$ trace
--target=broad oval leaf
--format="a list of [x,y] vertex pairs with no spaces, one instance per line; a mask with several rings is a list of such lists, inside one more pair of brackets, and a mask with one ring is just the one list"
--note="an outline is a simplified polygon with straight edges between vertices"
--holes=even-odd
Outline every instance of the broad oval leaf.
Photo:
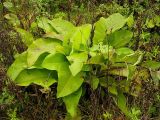
[[94,26],[95,27],[93,40],[93,44],[98,44],[99,42],[103,42],[104,38],[105,40],[107,25],[106,27],[106,22],[107,22],[105,18],[101,17],[100,20],[95,23]]
[[134,34],[130,31],[126,30],[119,30],[121,31],[117,31],[109,35],[107,39],[109,44],[110,45],[116,48],[123,47],[124,46],[128,43],[129,43],[133,35]]
[[26,68],[27,68],[27,60],[26,62],[27,56],[27,52],[23,52],[23,53],[17,56],[15,61],[14,62],[9,68],[7,72],[7,75],[13,80],[15,80],[17,76],[18,76],[20,72]]
[[88,53],[86,52],[81,52],[79,53],[72,53],[71,55],[67,56],[67,59],[70,61],[75,62],[73,61],[78,62],[86,62],[88,58]]
[[75,27],[71,22],[64,20],[60,18],[56,19],[51,20],[53,21],[49,21],[49,22],[54,29],[60,34],[64,34],[68,32],[73,30],[74,28],[75,30]]
[[61,70],[61,68],[64,68],[62,67],[68,65],[69,67],[69,63],[66,57],[64,57],[66,56],[60,53],[51,53],[53,54],[49,54],[44,60],[42,64],[42,68],[43,67],[50,70],[56,70],[57,72],[61,72],[58,70]]
[[47,88],[56,82],[57,77],[57,73],[55,71],[51,71],[43,69],[30,69],[28,70],[26,69],[22,71],[18,76],[15,81],[18,85],[23,86],[27,86],[33,83],[41,86],[45,88]]
[[78,90],[81,86],[84,80],[81,73],[77,74],[76,76],[72,76],[72,75],[69,69],[69,66],[63,66],[59,72],[58,73],[58,83],[57,92],[57,96],[58,98],[63,97],[69,95]]
[[56,70],[58,73],[58,79],[57,96],[58,98],[66,96],[71,94],[77,90],[79,89],[83,82],[84,81],[81,74],[80,73],[75,76],[73,76],[69,68],[69,64],[70,65],[68,61],[64,55],[59,53],[55,53],[57,54],[51,54],[47,56],[42,64],[42,68],[43,67],[50,70]]
[[111,15],[106,19],[106,24],[105,24],[107,27],[107,33],[109,34],[114,32],[114,31],[118,30],[124,26],[127,20],[125,17],[118,13],[115,13]]
[[30,67],[27,68],[29,69],[38,68],[39,69],[43,69],[42,64],[44,60],[46,57],[47,56],[50,54],[46,52],[44,53],[42,53],[38,58],[34,64]]
[[91,25],[89,24],[88,24],[81,26],[76,28],[76,29],[71,36],[70,40],[72,44],[73,49],[79,50],[83,50],[86,49],[89,44],[89,41],[91,29]]
[[46,52],[49,53],[55,53],[56,51],[56,46],[60,45],[61,43],[58,42],[52,39],[39,39],[35,41],[29,46],[29,47],[27,51],[28,51],[27,59],[28,67],[31,67],[36,61],[40,55]]
[[80,98],[82,94],[82,88],[79,89],[75,92],[70,95],[64,97],[63,100],[66,106],[67,111],[71,116],[72,117],[76,117],[77,115],[77,108]]
[[81,70],[83,67],[83,63],[81,62],[76,62],[72,63],[69,67],[71,72],[73,76],[77,75]]
[[67,34],[71,32],[72,31],[74,31],[76,27],[70,22],[67,21],[59,18],[57,19],[49,20],[48,23],[49,24],[53,27],[55,31],[52,30],[52,33],[51,31],[46,33],[44,36],[44,37],[55,38],[61,40],[63,40]]
[[116,13],[111,15],[106,19],[102,17],[103,18],[99,18],[101,19],[95,23],[94,28],[95,26],[93,41],[94,44],[98,44],[99,42],[103,42],[104,38],[105,40],[106,35],[112,33],[117,30],[123,27],[126,22],[126,18],[121,15],[122,14]]
[[73,62],[69,67],[72,74],[74,76],[79,73],[82,69],[84,62],[85,64],[88,58],[88,56],[87,52],[82,52],[80,53],[74,53],[67,57],[68,60],[72,62]]
[[57,96],[58,98],[66,96],[71,94],[77,90],[79,89],[82,84],[84,80],[82,77],[82,74],[80,73],[75,76],[72,76],[71,71],[70,73],[69,65],[65,65],[63,66],[59,69],[58,76],[58,83],[57,92]]
[[44,17],[41,18],[40,17],[37,21],[38,27],[42,28],[46,33],[49,32],[56,32],[56,31],[49,23],[52,21]]

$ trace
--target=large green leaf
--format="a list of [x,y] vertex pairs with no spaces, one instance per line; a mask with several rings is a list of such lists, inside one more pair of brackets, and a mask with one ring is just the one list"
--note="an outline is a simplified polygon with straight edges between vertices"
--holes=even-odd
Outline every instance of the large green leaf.
[[51,20],[48,19],[44,17],[40,18],[37,20],[38,27],[42,28],[46,33],[49,32],[56,32],[54,33],[58,32],[50,25]]
[[101,19],[95,23],[94,28],[95,26],[93,41],[94,44],[98,44],[99,42],[103,42],[104,38],[105,40],[106,34],[114,33],[113,32],[123,27],[126,22],[126,18],[124,17],[120,14],[118,13],[116,13],[111,15],[106,19],[102,17],[103,18],[99,18]]
[[31,69],[27,70],[28,69],[24,70],[18,75],[18,76],[15,81],[18,85],[23,86],[27,86],[31,84],[32,83],[39,85],[41,85],[43,87],[47,88],[51,85],[55,83],[57,78],[57,75],[55,71],[51,71],[43,69]]
[[82,70],[83,66],[83,62],[73,62],[69,67],[71,72],[74,77],[76,75]]
[[61,40],[63,40],[64,39],[66,34],[70,33],[70,32],[75,30],[76,27],[71,23],[65,20],[59,18],[57,19],[53,19],[52,21],[50,20],[49,19],[48,24],[49,24],[54,28],[54,32],[52,29],[52,33],[50,30],[50,32],[46,32],[46,35],[45,33],[44,37],[55,38]]
[[119,30],[121,31],[117,31],[109,35],[107,39],[110,45],[116,48],[122,47],[126,45],[128,42],[129,44],[129,42],[131,39],[133,35],[134,34],[130,31],[126,30]]
[[117,98],[117,105],[125,115],[129,116],[130,114],[130,112],[128,111],[126,98],[125,97],[123,93],[121,92],[123,91],[119,91]]
[[60,72],[58,74],[58,83],[57,92],[57,96],[58,98],[63,97],[69,95],[79,89],[82,84],[84,80],[81,73],[77,74],[76,76],[72,76],[72,75],[69,69],[69,66],[63,66],[60,70]]
[[67,56],[67,59],[70,61],[75,62],[73,61],[78,62],[86,62],[88,57],[88,53],[86,52],[81,52],[79,53],[72,53],[71,55]]
[[61,68],[63,68],[63,66],[67,66],[68,65],[69,67],[69,63],[65,56],[66,55],[64,55],[60,53],[53,53],[49,55],[44,59],[44,60],[42,64],[42,68],[43,67],[50,70],[57,70],[55,71],[60,72]]
[[71,23],[65,20],[59,18],[57,19],[50,20],[44,17],[40,18],[38,20],[38,27],[43,28],[46,33],[44,36],[44,37],[53,38],[57,39],[62,40],[65,38],[65,35],[72,31],[76,31],[75,30],[76,27]]
[[77,115],[77,108],[79,100],[82,94],[82,88],[79,89],[75,92],[69,95],[64,97],[63,100],[65,103],[67,111],[71,116],[72,117],[78,116]]
[[111,15],[106,19],[106,21],[105,25],[107,26],[107,32],[108,34],[112,33],[117,30],[123,27],[127,20],[127,19],[120,14],[119,13],[115,13]]
[[39,68],[37,69],[43,69],[42,65],[43,61],[46,57],[47,55],[48,57],[49,53],[44,52],[46,53],[41,54],[33,65],[27,69]]
[[56,70],[58,73],[58,80],[57,95],[58,99],[60,97],[62,97],[66,96],[74,92],[79,89],[83,82],[83,79],[80,73],[75,76],[72,76],[72,73],[70,72],[69,65],[70,65],[68,61],[64,55],[59,53],[55,53],[57,54],[51,54],[45,58],[44,62],[42,64],[43,67],[47,69],[54,70]]
[[87,61],[88,57],[88,56],[87,52],[83,52],[79,53],[74,53],[67,57],[68,60],[72,62],[73,62],[69,67],[73,76],[74,76],[80,72],[82,68],[84,63]]
[[53,19],[53,20],[49,22],[54,29],[60,34],[64,34],[68,32],[73,30],[74,28],[75,30],[75,27],[72,23],[67,21],[60,18],[56,19]]
[[22,40],[25,44],[26,45],[28,46],[31,45],[34,40],[33,35],[29,32],[25,30],[20,28],[16,28],[16,31],[21,35],[22,39]]
[[60,68],[58,72],[58,80],[57,95],[58,99],[59,97],[63,97],[68,95],[74,92],[79,89],[83,82],[84,81],[82,77],[81,73],[77,74],[76,76],[72,76],[71,72],[70,71],[69,66],[70,65],[66,64],[61,67]]
[[60,43],[56,41],[55,41],[52,39],[39,39],[35,41],[29,46],[29,47],[27,51],[28,51],[27,60],[28,66],[31,67],[36,61],[40,55],[46,52],[49,53],[55,53],[56,46],[60,45]]
[[82,49],[82,50],[86,49],[89,44],[90,33],[91,29],[91,25],[89,24],[88,24],[81,26],[76,28],[76,29],[71,36],[70,40],[72,44],[73,49],[79,50]]
[[101,17],[103,18],[99,18],[101,19],[95,23],[94,28],[95,26],[93,41],[94,44],[98,44],[99,42],[103,42],[104,39],[106,35],[106,28],[107,30],[106,22],[107,22],[105,18]]
[[8,76],[13,80],[15,80],[17,76],[18,76],[20,72],[26,68],[27,68],[27,60],[26,62],[27,56],[27,52],[25,52],[17,56],[15,61],[14,62],[9,68],[7,72]]

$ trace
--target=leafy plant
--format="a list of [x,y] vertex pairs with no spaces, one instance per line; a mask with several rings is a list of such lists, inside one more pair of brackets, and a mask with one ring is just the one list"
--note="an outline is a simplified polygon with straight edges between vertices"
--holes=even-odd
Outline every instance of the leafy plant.
[[[73,118],[78,116],[77,110],[77,106],[81,97],[84,84],[89,84],[94,90],[101,86],[108,89],[109,93],[115,97],[115,101],[124,114],[130,118],[134,117],[133,116],[132,111],[130,111],[126,104],[126,100],[123,93],[127,93],[131,94],[129,88],[131,84],[131,81],[135,74],[135,71],[137,71],[137,66],[141,63],[143,56],[143,52],[139,51],[134,51],[127,46],[131,39],[133,35],[132,31],[127,30],[125,26],[128,20],[129,19],[118,13],[115,13],[105,19],[103,17],[92,26],[91,24],[87,24],[80,26],[76,27],[71,23],[67,21],[60,19],[56,19],[50,20],[46,18],[42,18],[37,21],[38,27],[42,28],[45,33],[43,37],[35,40],[33,37],[28,37],[28,49],[24,52],[16,57],[14,62],[11,66],[8,71],[8,76],[18,85],[23,86],[27,86],[33,83],[41,86],[48,90],[52,84],[57,84],[57,99],[62,98],[66,106],[67,111],[69,115]],[[25,36],[31,36],[28,32],[18,29]],[[117,79],[120,78],[121,80]]]
[[12,109],[8,110],[8,113],[7,113],[10,119],[11,120],[20,120],[17,116],[17,112],[16,114],[17,108],[16,107],[13,111]]
[[107,112],[106,111],[103,115],[104,119],[107,120],[108,120],[112,118],[112,114],[111,114]]
[[7,90],[8,89],[4,88],[2,93],[0,97],[0,104],[11,104],[14,98],[14,96],[10,95]]

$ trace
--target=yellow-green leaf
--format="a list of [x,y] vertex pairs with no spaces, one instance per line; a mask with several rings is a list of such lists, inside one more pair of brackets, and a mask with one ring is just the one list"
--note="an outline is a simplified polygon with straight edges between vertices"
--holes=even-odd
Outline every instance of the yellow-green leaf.
[[52,39],[38,39],[32,43],[29,47],[27,51],[28,52],[27,59],[28,66],[31,67],[36,61],[41,54],[46,53],[55,53],[56,51],[56,46],[60,45],[60,43],[56,41],[55,41]]
[[14,62],[9,68],[7,72],[7,75],[13,80],[15,80],[17,76],[18,76],[20,72],[26,68],[27,68],[27,60],[26,62],[27,56],[27,52],[25,52],[17,56],[15,61]]
[[23,70],[18,76],[15,81],[16,83],[17,84],[21,86],[27,86],[33,83],[41,86],[45,88],[47,88],[56,82],[57,76],[56,72],[55,71],[51,71],[43,69],[28,69],[30,70],[25,69],[27,70]]
[[77,91],[69,95],[64,97],[63,100],[66,106],[67,111],[71,116],[72,117],[76,117],[77,115],[77,108],[80,98],[82,94],[82,88],[79,88]]

